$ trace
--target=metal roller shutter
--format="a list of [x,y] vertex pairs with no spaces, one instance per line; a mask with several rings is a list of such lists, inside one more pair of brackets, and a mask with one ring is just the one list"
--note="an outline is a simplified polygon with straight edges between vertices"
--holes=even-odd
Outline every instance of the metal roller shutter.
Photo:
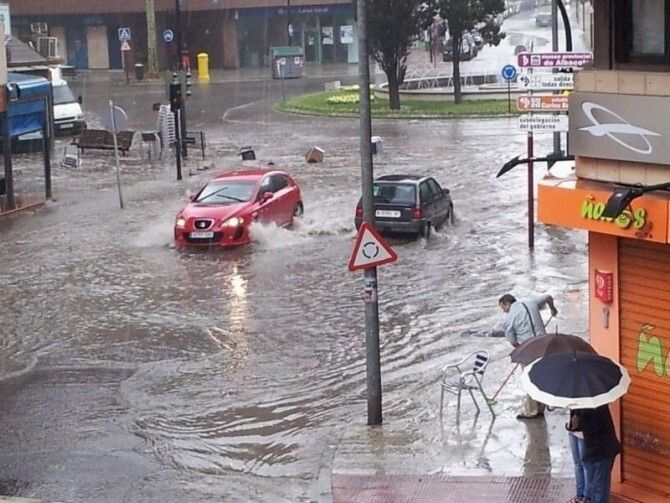
[[632,380],[629,392],[622,398],[622,475],[625,482],[639,485],[670,497],[670,360],[666,361],[670,347],[670,246],[628,239],[619,239],[619,269],[621,352],[621,363],[629,370]]

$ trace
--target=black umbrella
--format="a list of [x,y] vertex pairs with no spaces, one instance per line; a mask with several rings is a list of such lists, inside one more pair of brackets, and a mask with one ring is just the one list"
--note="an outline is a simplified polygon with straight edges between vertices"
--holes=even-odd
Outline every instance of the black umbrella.
[[528,339],[515,348],[510,354],[511,362],[527,365],[540,358],[557,353],[572,353],[575,351],[581,351],[595,353],[595,350],[585,340],[573,335],[555,333],[536,336]]
[[627,371],[624,367],[608,358],[592,353],[578,351],[571,353],[558,353],[541,358],[525,368],[522,377],[522,387],[534,399],[549,406],[573,409],[594,408],[612,402],[625,394],[630,383],[630,378]]

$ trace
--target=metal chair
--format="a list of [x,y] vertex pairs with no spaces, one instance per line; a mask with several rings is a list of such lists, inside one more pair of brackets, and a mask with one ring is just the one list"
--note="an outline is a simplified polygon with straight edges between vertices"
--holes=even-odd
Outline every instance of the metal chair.
[[464,390],[468,391],[477,410],[476,415],[481,412],[474,395],[473,390],[479,390],[491,413],[495,418],[495,413],[482,387],[482,380],[489,361],[489,353],[485,350],[481,350],[469,354],[459,361],[445,366],[442,372],[440,406],[440,419],[442,419],[444,402],[444,392],[453,394],[457,396],[457,418],[460,418],[461,394]]

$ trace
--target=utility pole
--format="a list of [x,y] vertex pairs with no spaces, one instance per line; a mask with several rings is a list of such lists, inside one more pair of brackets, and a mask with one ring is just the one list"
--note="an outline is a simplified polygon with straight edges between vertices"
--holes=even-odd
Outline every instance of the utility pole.
[[146,23],[147,27],[147,71],[149,76],[154,77],[158,76],[158,66],[156,44],[156,29],[155,6],[155,0],[145,0]]
[[[367,0],[357,0],[359,79],[359,121],[363,220],[373,226],[375,222],[373,191],[373,173],[371,139],[370,80],[368,53],[367,20]],[[365,304],[366,364],[367,386],[368,425],[378,425],[382,423],[381,375],[380,360],[379,331],[379,321],[377,287],[377,268],[364,269],[364,278],[365,290],[372,293]]]

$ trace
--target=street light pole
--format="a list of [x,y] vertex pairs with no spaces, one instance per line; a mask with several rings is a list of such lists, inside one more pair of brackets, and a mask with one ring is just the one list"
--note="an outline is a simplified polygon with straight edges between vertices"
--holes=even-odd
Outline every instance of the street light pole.
[[[175,0],[175,38],[176,42],[178,63],[177,67],[179,72],[180,78],[184,69],[182,36],[181,23],[181,12],[180,5],[183,0]],[[183,100],[180,110],[180,119],[177,127],[181,128],[181,145],[180,151],[184,158],[188,157],[187,143],[184,141],[187,135],[186,124],[185,102]]]
[[[558,0],[551,0],[551,8],[552,30],[552,51],[557,53],[558,49]],[[561,132],[553,132],[553,147],[555,154],[561,151]]]
[[[371,139],[370,79],[368,53],[367,20],[367,0],[357,0],[358,44],[359,70],[359,121],[363,220],[373,226],[375,221],[373,191],[373,173]],[[364,270],[364,282],[366,294],[365,305],[366,364],[367,386],[368,425],[378,425],[382,423],[381,377],[380,361],[377,269],[373,267]]]
[[175,38],[177,57],[177,70],[183,70],[182,59],[182,53],[181,55],[182,47],[181,18],[181,13],[180,6],[181,0],[175,0]]
[[293,31],[293,29],[291,19],[291,5],[290,0],[287,0],[287,25],[288,45],[290,46],[292,45]]

